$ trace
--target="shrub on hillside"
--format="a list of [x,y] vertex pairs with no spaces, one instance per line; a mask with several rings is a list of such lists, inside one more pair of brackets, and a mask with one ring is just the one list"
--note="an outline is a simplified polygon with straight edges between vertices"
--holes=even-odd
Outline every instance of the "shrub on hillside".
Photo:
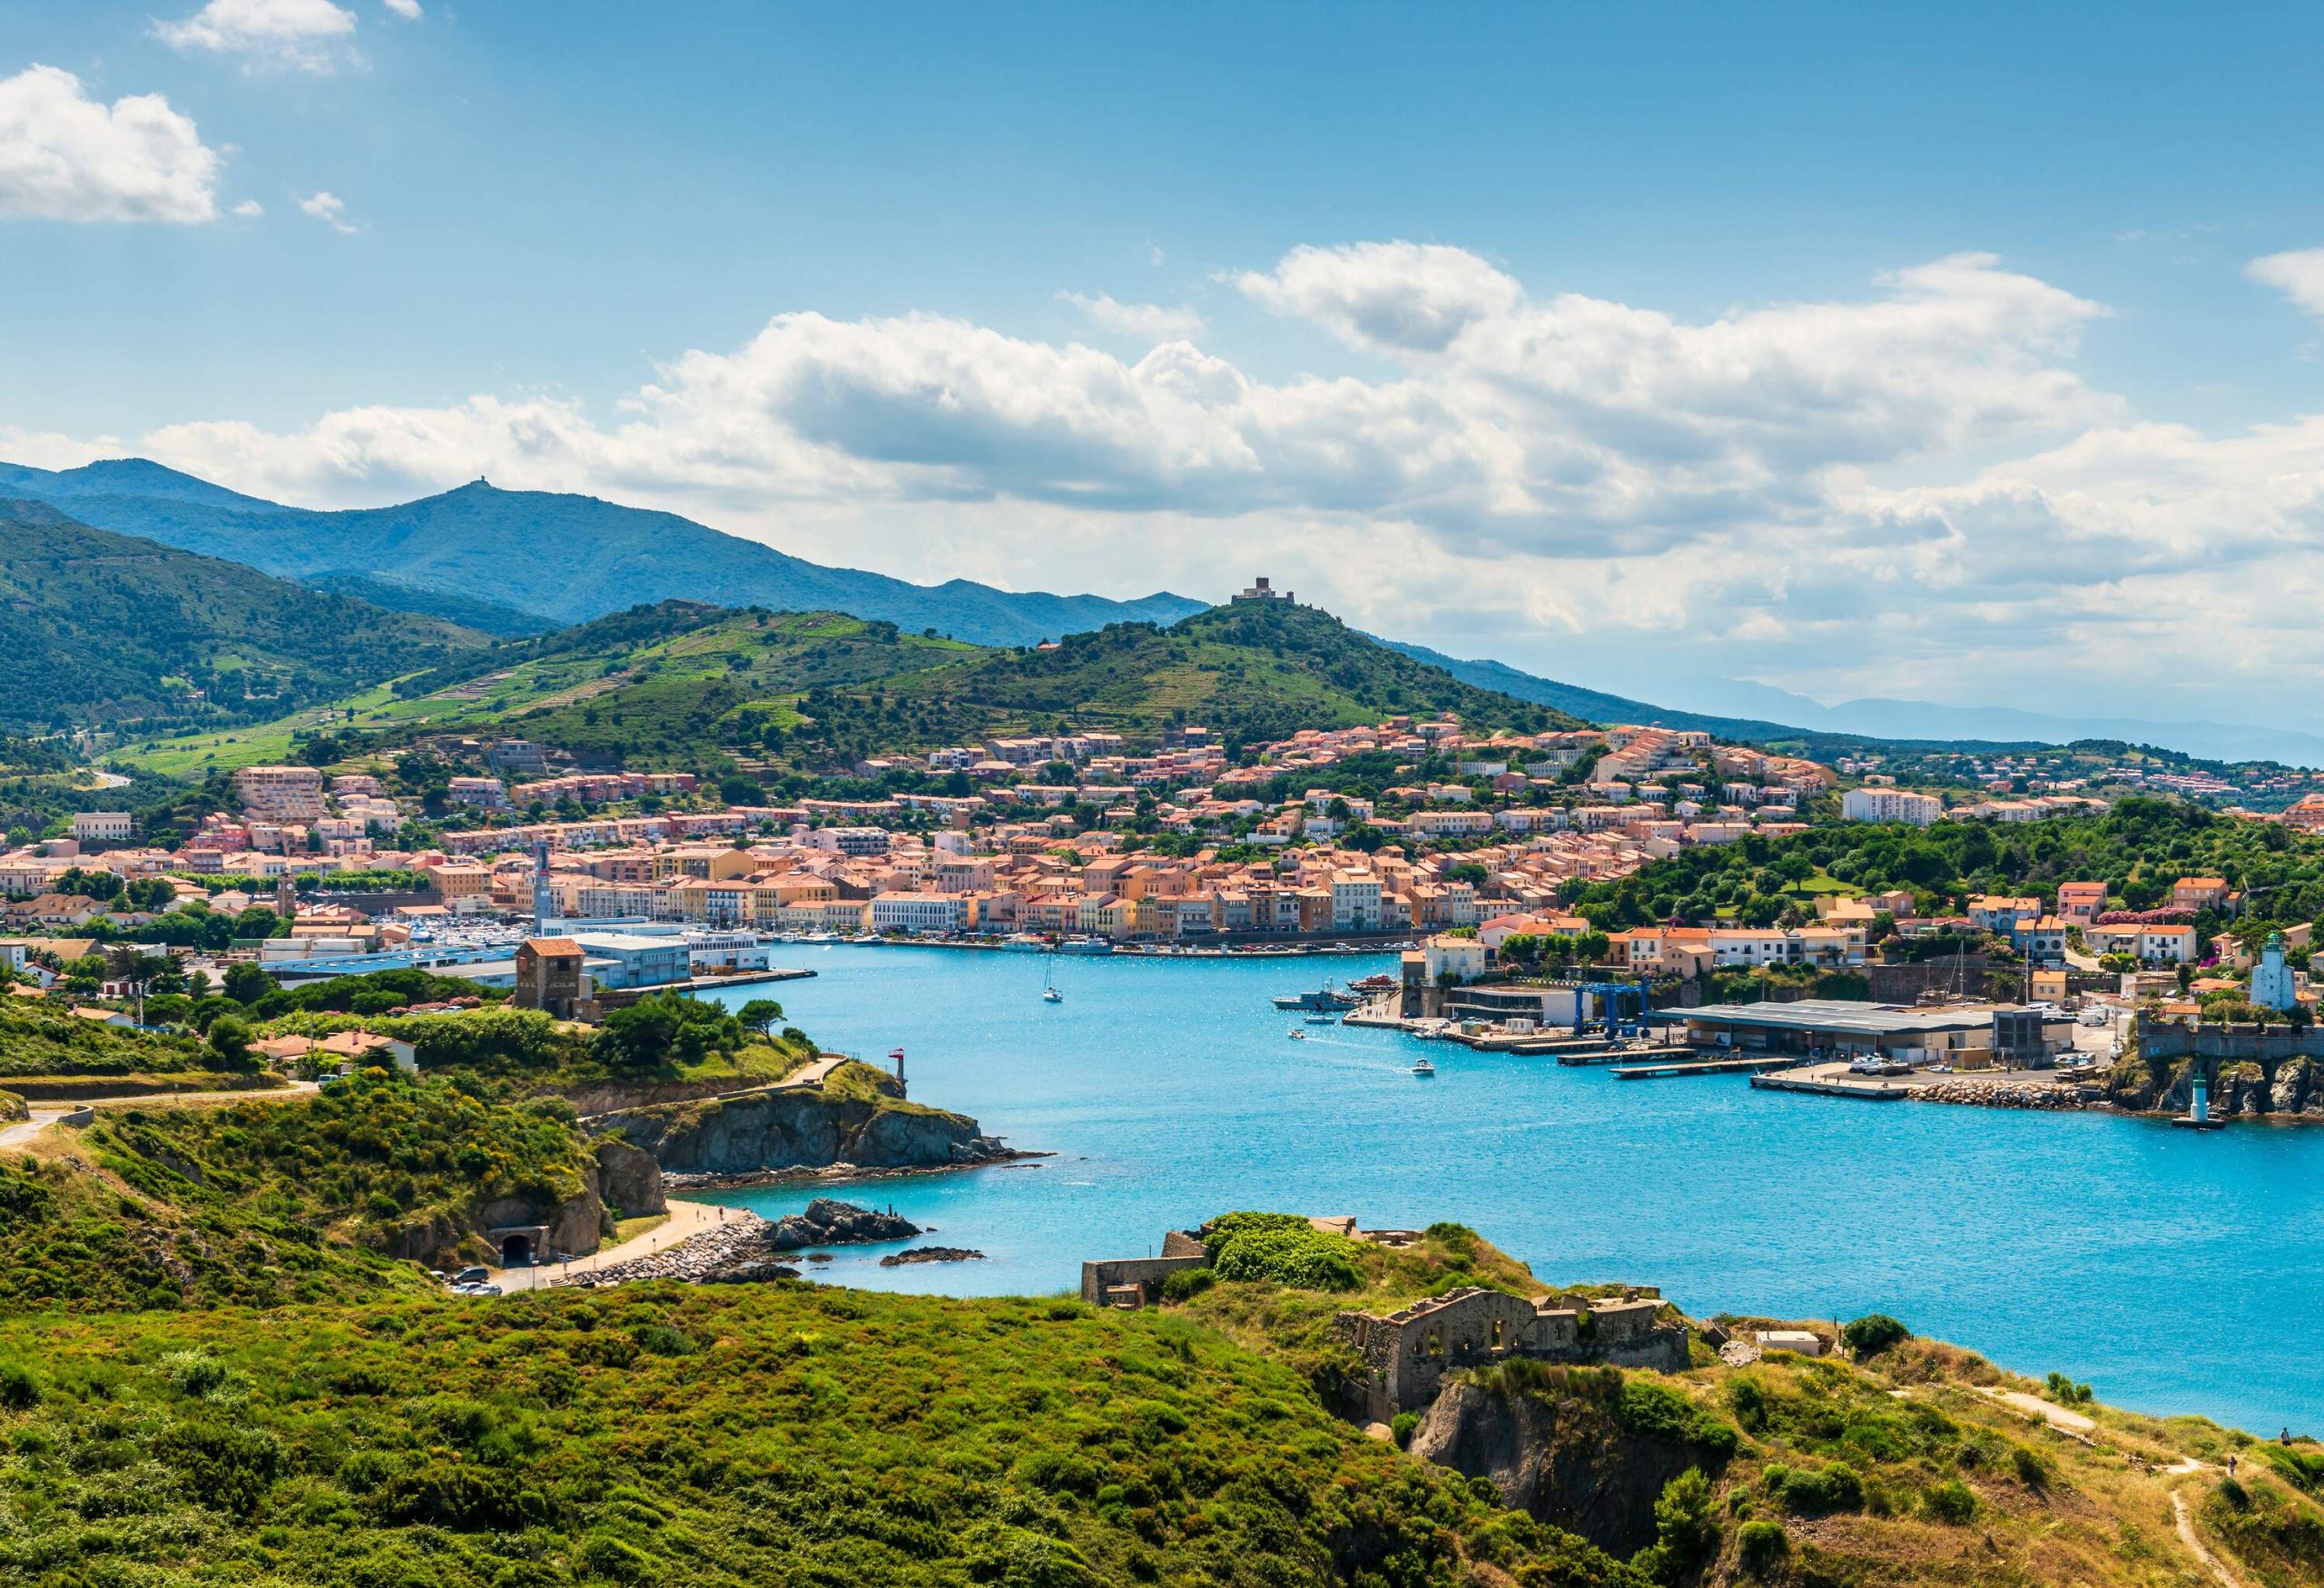
[[1344,1238],[1305,1228],[1252,1229],[1233,1237],[1219,1248],[1213,1266],[1222,1280],[1270,1282],[1308,1289],[1336,1291],[1354,1288],[1360,1281],[1354,1244]]
[[1930,1486],[1922,1495],[1923,1506],[1938,1520],[1953,1525],[1965,1525],[1974,1520],[1979,1506],[1974,1492],[1958,1479],[1946,1479]]
[[1910,1338],[1911,1331],[1897,1319],[1884,1314],[1874,1313],[1856,1319],[1842,1327],[1842,1340],[1848,1349],[1860,1358],[1874,1356]]
[[1762,1519],[1747,1522],[1740,1528],[1738,1537],[1743,1563],[1755,1569],[1762,1569],[1783,1558],[1788,1552],[1788,1537],[1780,1523]]
[[1833,1462],[1816,1468],[1794,1468],[1779,1465],[1769,1465],[1763,1475],[1769,1495],[1787,1509],[1805,1516],[1860,1508],[1865,1498],[1862,1479],[1856,1470],[1844,1463]]
[[1192,1299],[1211,1288],[1216,1279],[1216,1274],[1209,1267],[1183,1268],[1167,1276],[1163,1282],[1161,1293],[1164,1301],[1169,1303],[1182,1303]]

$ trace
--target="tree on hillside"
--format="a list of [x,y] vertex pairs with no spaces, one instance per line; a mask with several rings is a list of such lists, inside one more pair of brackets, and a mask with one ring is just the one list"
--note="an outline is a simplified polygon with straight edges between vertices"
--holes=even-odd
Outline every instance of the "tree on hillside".
[[226,1015],[212,1020],[206,1036],[208,1050],[220,1069],[243,1070],[253,1064],[252,1032],[248,1023],[239,1016]]
[[737,1012],[737,1017],[744,1028],[760,1036],[766,1036],[773,1026],[783,1018],[783,1008],[778,1001],[769,999],[753,999],[744,1002]]
[[273,980],[256,963],[245,962],[229,965],[224,976],[223,991],[227,997],[244,1006],[253,1005],[276,989]]
[[715,1005],[673,992],[649,995],[607,1017],[598,1037],[598,1054],[610,1068],[639,1072],[700,1061],[714,1051],[734,1051],[743,1041],[743,1022]]

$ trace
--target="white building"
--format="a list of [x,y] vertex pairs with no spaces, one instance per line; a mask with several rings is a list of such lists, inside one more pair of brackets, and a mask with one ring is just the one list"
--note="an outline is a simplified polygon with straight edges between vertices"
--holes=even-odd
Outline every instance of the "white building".
[[1382,885],[1378,876],[1366,873],[1344,871],[1334,873],[1332,879],[1333,926],[1335,931],[1370,932],[1382,929]]
[[1939,819],[1943,812],[1942,801],[1936,796],[1901,790],[1866,787],[1849,791],[1842,795],[1841,813],[1844,820],[1854,822],[1896,822],[1923,826],[1929,825]]
[[125,812],[78,812],[73,815],[72,834],[76,843],[127,842],[133,835],[132,814]]
[[1422,948],[1423,975],[1432,984],[1449,972],[1461,982],[1470,981],[1483,974],[1486,967],[1487,952],[1484,943],[1477,937],[1461,937],[1442,934],[1427,939]]
[[965,917],[964,901],[960,895],[883,893],[874,896],[870,908],[870,927],[875,932],[942,933],[961,931]]

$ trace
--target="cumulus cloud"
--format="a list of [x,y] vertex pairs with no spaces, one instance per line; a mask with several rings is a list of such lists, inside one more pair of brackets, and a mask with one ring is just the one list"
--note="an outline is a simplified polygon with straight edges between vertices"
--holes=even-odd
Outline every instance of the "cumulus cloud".
[[407,21],[417,21],[422,16],[422,8],[418,0],[382,0],[387,9],[399,18]]
[[237,218],[251,219],[264,215],[264,209],[261,202],[253,199],[246,199],[233,205],[229,212]]
[[352,234],[360,229],[359,225],[345,219],[345,202],[328,190],[320,190],[297,201],[299,208],[309,216],[323,222],[342,234]]
[[77,76],[60,68],[34,65],[0,83],[0,215],[76,222],[139,221],[192,223],[215,220],[218,153],[202,143],[194,123],[158,94],[123,97],[109,105],[87,96]]
[[[2142,418],[2076,373],[2077,339],[2103,307],[1972,252],[1898,270],[1837,301],[1755,305],[1699,321],[1581,294],[1531,291],[1485,259],[1444,247],[1384,243],[1298,251],[1234,281],[1254,301],[1384,360],[1373,375],[1266,379],[1187,337],[1163,337],[1135,359],[928,313],[841,321],[812,311],[779,314],[740,347],[684,352],[606,412],[573,401],[480,394],[443,407],[350,409],[287,432],[228,419],[169,427],[139,444],[159,459],[257,494],[327,506],[389,501],[487,473],[502,485],[590,491],[771,537],[789,549],[932,579],[956,576],[1135,594],[1162,586],[1210,594],[1263,570],[1373,628],[1666,697],[1689,675],[1764,676],[1823,692],[2027,699],[2024,687],[2164,697],[2213,676],[2205,649],[2231,633],[2288,679],[2324,661],[2312,620],[2324,536],[2324,417],[2218,438]],[[1068,294],[1076,306],[1158,337],[1157,308]],[[1586,667],[1562,647],[1587,635]]]
[[352,41],[357,25],[356,14],[328,0],[210,0],[200,11],[183,19],[153,23],[154,36],[182,54],[206,54],[241,57],[248,70],[329,73],[357,59]]
[[2250,279],[2281,291],[2301,311],[2316,318],[2324,319],[2324,248],[2280,252],[2254,259],[2247,265],[2245,273]]
[[1076,307],[1093,325],[1104,330],[1152,342],[1196,338],[1206,329],[1202,315],[1187,306],[1169,307],[1150,303],[1122,303],[1106,294],[1089,295],[1068,291],[1058,293],[1060,300]]
[[1470,326],[1512,311],[1524,296],[1519,282],[1465,249],[1395,242],[1336,248],[1299,247],[1290,252],[1270,272],[1245,271],[1236,281],[1246,296],[1275,311],[1315,321],[1354,346],[1384,350],[1440,352]]
[[[624,401],[625,422],[605,429],[570,409],[487,399],[383,426],[374,409],[306,435],[237,439],[258,453],[310,452],[322,475],[366,482],[374,444],[452,435],[521,473],[559,453],[639,485],[804,500],[842,493],[893,501],[1009,499],[1220,518],[1258,512],[1324,512],[1408,520],[1462,551],[1576,557],[1642,553],[1701,541],[1731,528],[1816,522],[1855,472],[2117,417],[2119,408],[2053,360],[2096,306],[1972,255],[1896,273],[1861,301],[1755,310],[1703,324],[1572,294],[1536,302],[1482,260],[1398,244],[1336,252],[1363,279],[1300,249],[1269,274],[1319,327],[1425,350],[1401,377],[1262,380],[1185,340],[1164,340],[1134,362],[1088,347],[1022,339],[958,319],[921,314],[842,322],[813,312],[781,314],[740,349],[686,352]],[[307,212],[345,228],[344,206],[327,192],[300,202]]]

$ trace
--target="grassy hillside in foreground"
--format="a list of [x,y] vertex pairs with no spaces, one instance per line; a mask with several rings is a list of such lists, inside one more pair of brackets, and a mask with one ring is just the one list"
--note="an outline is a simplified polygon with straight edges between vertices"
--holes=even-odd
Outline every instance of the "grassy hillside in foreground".
[[[2290,1588],[2324,1574],[2315,1446],[2265,1447],[2193,1418],[2166,1424],[2090,1406],[2091,1433],[2070,1438],[1987,1393],[2017,1383],[1966,1354],[1915,1339],[1889,1340],[1859,1365],[1784,1356],[1674,1375],[1511,1366],[1469,1375],[1458,1390],[1469,1415],[1520,1429],[1507,1474],[1430,1465],[1325,1414],[1306,1367],[1273,1346],[1279,1309],[1312,1310],[1315,1295],[1259,1280],[1216,1283],[1194,1307],[1125,1316],[1060,1299],[945,1299],[780,1284],[515,1295],[488,1304],[440,1298],[246,1312],[0,1319],[0,1576],[57,1588],[102,1581],[288,1584],[875,1584],[1413,1588],[2004,1583],[2184,1588],[2209,1576],[2177,1532],[2175,1504],[2197,1539],[2251,1588]],[[1650,1541],[1618,1558],[1549,1518],[1503,1505],[1500,1482],[1539,1512],[1565,1499],[1644,1510]],[[1397,1280],[1521,1274],[1462,1233],[1440,1226]],[[2234,1483],[2212,1465],[2240,1455]]]
[[1639,1583],[1612,1560],[1326,1416],[1289,1369],[1172,1318],[1098,1314],[1072,1302],[872,1296],[798,1286],[690,1289],[665,1287],[274,1314],[262,1332],[241,1314],[0,1326],[0,1431],[17,1454],[0,1469],[0,1576],[33,1584],[83,1583],[92,1572],[176,1572],[173,1581],[251,1584],[429,1584],[438,1588],[580,1583],[1009,1585],[1451,1583],[1487,1560],[1523,1584]]
[[111,725],[157,716],[269,715],[485,645],[487,636],[454,625],[296,586],[246,567],[87,527],[38,502],[0,502],[0,721],[44,728],[58,721]]

